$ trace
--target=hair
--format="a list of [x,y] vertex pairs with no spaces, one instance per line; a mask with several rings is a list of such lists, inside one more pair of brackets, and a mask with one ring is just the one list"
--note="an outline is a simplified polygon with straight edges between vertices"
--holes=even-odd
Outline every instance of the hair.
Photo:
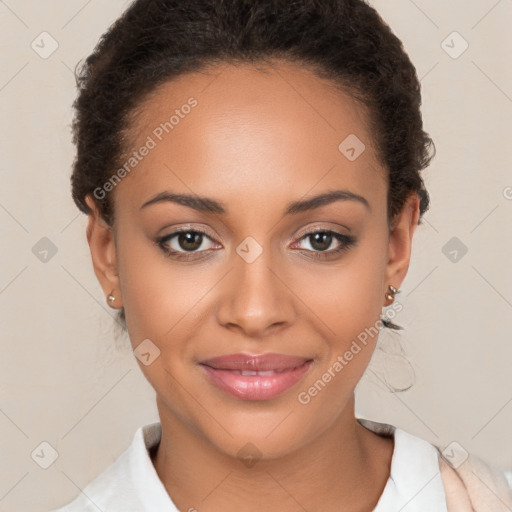
[[[92,213],[85,201],[87,194],[92,196],[103,219],[111,226],[114,221],[114,209],[110,195],[99,201],[93,192],[105,184],[122,161],[129,137],[130,122],[139,105],[161,84],[188,72],[200,71],[219,63],[259,63],[279,59],[308,68],[356,98],[367,110],[377,153],[388,174],[387,216],[389,227],[394,216],[401,211],[410,193],[416,193],[420,200],[419,224],[430,202],[420,171],[427,167],[435,153],[433,141],[423,129],[420,86],[416,71],[399,40],[375,10],[362,0],[136,0],[101,38],[93,52],[79,67],[77,74],[78,95],[74,103],[73,140],[77,150],[71,178],[73,200],[83,213]],[[403,328],[383,318],[383,326],[393,329]],[[125,326],[124,308],[118,317]]]

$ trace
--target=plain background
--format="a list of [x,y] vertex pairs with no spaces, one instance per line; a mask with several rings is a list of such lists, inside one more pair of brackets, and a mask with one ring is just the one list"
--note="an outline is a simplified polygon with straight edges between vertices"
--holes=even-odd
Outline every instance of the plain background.
[[[127,0],[0,0],[0,112],[0,224],[1,228],[0,277],[1,352],[0,365],[0,511],[41,512],[70,501],[128,446],[138,426],[158,420],[153,391],[143,376],[125,338],[116,340],[113,317],[93,273],[85,233],[86,217],[78,212],[70,197],[69,177],[74,154],[70,136],[71,104],[76,94],[73,70],[77,62],[89,54],[99,37],[127,6]],[[390,370],[403,359],[377,352],[373,373],[369,371],[357,388],[357,414],[393,424],[443,447],[455,440],[465,449],[504,467],[512,467],[512,343],[511,330],[512,308],[511,235],[512,215],[511,129],[512,109],[512,34],[512,0],[373,0],[373,4],[403,42],[422,80],[424,126],[435,141],[438,154],[424,176],[433,202],[415,236],[411,267],[399,297],[404,309],[395,320],[407,329],[400,335],[382,334],[381,341],[390,354],[400,343],[416,374],[413,388],[393,395],[381,383],[382,377],[408,379]],[[41,468],[30,454],[39,453],[47,441],[59,455],[48,469]],[[48,59],[39,54],[52,48],[45,30],[59,45]],[[41,262],[40,247],[49,247],[47,237],[56,249]]]

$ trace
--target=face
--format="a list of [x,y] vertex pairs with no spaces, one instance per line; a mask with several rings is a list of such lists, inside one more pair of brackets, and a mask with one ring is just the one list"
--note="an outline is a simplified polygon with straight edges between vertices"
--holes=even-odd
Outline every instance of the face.
[[124,306],[130,339],[134,350],[144,341],[150,364],[138,363],[157,394],[160,415],[177,427],[193,433],[223,452],[234,455],[249,441],[268,457],[283,455],[311,442],[346,415],[355,387],[370,359],[378,336],[363,336],[364,330],[378,327],[388,284],[399,287],[408,269],[411,238],[417,221],[418,200],[411,199],[389,232],[386,214],[387,181],[385,169],[377,157],[363,107],[348,95],[305,69],[282,63],[272,67],[221,65],[210,73],[190,73],[162,86],[142,104],[132,126],[134,158],[112,192],[116,218],[112,231],[101,224],[97,211],[90,217],[88,234],[96,273],[107,295],[114,289],[117,307]]

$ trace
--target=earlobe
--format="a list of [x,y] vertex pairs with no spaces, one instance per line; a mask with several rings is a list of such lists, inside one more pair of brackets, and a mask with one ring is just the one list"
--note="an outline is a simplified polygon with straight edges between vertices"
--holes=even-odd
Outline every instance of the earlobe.
[[[85,200],[91,211],[89,216],[86,234],[91,254],[92,262],[95,274],[102,288],[108,304],[112,307],[118,308],[122,306],[121,296],[120,292],[116,250],[114,235],[112,227],[108,225],[102,217],[97,206],[92,198],[88,195]],[[110,297],[115,297],[115,303]]]
[[414,192],[408,198],[402,209],[393,220],[393,226],[389,238],[388,257],[388,261],[386,269],[386,278],[384,285],[386,289],[390,284],[397,288],[399,288],[407,273],[409,266],[412,247],[412,239],[418,224],[419,216],[419,197]]

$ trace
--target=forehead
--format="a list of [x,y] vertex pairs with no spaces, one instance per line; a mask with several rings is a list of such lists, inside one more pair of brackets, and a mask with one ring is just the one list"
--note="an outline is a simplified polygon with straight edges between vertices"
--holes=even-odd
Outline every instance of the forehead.
[[364,107],[351,96],[303,67],[281,62],[271,67],[251,64],[222,64],[201,72],[187,73],[158,87],[141,104],[130,125],[132,139],[129,150],[138,152],[144,146],[150,147],[143,158],[139,157],[125,179],[114,191],[117,209],[119,195],[130,199],[129,204],[142,203],[152,194],[167,190],[224,198],[226,202],[244,202],[250,196],[261,200],[281,202],[303,196],[316,187],[322,190],[345,187],[368,197],[383,187],[385,174],[377,158]]

